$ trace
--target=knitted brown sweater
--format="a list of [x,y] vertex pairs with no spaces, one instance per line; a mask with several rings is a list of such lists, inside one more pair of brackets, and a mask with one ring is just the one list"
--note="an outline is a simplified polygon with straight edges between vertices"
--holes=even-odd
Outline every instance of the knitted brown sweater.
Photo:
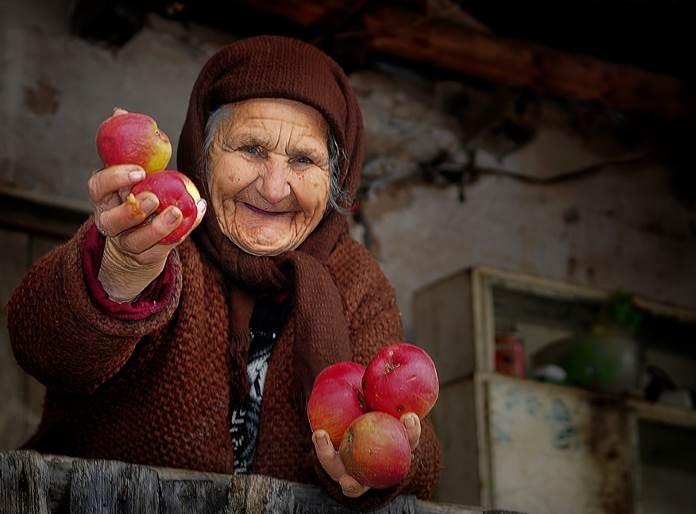
[[[41,259],[29,272],[14,293],[9,305],[9,329],[18,364],[48,387],[41,428],[26,446],[45,452],[89,458],[115,459],[135,463],[232,473],[233,453],[230,434],[230,370],[228,309],[223,277],[189,239],[171,254],[168,265],[176,278],[163,308],[143,320],[120,320],[98,309],[86,285],[82,260],[83,239],[93,225],[88,221],[70,241]],[[312,448],[311,435],[292,368],[294,337],[291,323],[282,330],[271,356],[264,391],[257,451],[253,472],[305,483],[317,483],[344,504],[360,509],[373,508],[402,493],[429,498],[438,476],[440,459],[438,444],[429,420],[425,420],[420,444],[415,452],[411,473],[400,486],[384,491],[370,491],[356,501],[345,498],[337,485],[321,470]],[[347,236],[342,237],[326,264],[339,290],[343,302],[354,360],[365,365],[382,345],[402,340],[402,330],[393,289],[366,250]]]

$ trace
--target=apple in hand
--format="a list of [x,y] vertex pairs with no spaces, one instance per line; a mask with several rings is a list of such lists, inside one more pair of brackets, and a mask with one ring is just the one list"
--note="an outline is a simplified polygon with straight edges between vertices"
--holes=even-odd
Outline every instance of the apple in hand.
[[155,214],[160,213],[173,204],[181,210],[183,217],[179,226],[159,242],[169,244],[178,242],[194,224],[198,214],[197,204],[201,197],[197,188],[187,176],[177,171],[171,170],[166,170],[148,176],[133,186],[127,200],[135,210],[140,210],[139,204],[135,196],[146,191],[152,192],[159,200],[159,204]]
[[326,430],[335,448],[338,449],[342,438],[346,430],[353,420],[365,412],[362,390],[362,380],[365,367],[355,362],[340,362],[326,368],[316,377],[307,406],[307,414],[310,425],[313,432],[319,429]]
[[121,164],[135,164],[141,166],[147,174],[157,173],[165,169],[171,158],[172,148],[168,137],[163,131],[159,129],[154,119],[146,114],[128,112],[121,114],[114,114],[102,122],[97,130],[96,143],[98,153],[105,166]]
[[382,348],[369,363],[365,371],[362,384],[366,404],[369,410],[385,412],[399,419],[404,413],[415,412],[421,420],[429,413],[438,398],[439,384],[435,364],[429,355],[420,347],[407,343],[397,343]]
[[355,419],[346,432],[341,442],[339,452],[347,473],[364,486],[376,489],[383,489],[400,483],[408,474],[411,464],[411,449],[406,429],[400,420],[383,412],[368,412]]

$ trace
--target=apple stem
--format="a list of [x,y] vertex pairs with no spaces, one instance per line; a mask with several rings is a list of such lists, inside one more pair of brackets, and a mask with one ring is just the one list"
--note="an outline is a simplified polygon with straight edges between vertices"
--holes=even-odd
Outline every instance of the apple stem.
[[395,365],[393,362],[389,361],[385,364],[385,374],[390,374],[394,369],[399,367],[401,365],[397,363]]
[[133,213],[137,215],[144,216],[145,214],[142,210],[140,206],[140,202],[136,199],[133,193],[129,193],[129,194],[126,199],[127,203],[131,206],[132,210]]

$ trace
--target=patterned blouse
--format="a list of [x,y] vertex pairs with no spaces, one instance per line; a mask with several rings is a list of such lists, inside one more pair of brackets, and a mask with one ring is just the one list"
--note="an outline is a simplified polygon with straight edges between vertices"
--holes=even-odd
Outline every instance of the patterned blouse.
[[251,473],[257,442],[260,422],[261,404],[268,363],[276,338],[286,319],[290,309],[290,302],[277,303],[269,299],[258,299],[250,323],[250,334],[251,338],[247,368],[250,385],[250,390],[239,406],[233,409],[230,428],[235,459],[234,463],[235,473]]

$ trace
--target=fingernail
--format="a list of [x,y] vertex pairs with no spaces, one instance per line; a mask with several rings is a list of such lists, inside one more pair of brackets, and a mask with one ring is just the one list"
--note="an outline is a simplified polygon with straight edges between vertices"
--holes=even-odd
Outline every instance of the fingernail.
[[412,415],[408,415],[405,420],[405,424],[408,429],[411,429],[415,427],[415,421],[413,416]]
[[179,218],[178,211],[174,209],[169,209],[171,210],[167,211],[166,220],[167,223],[172,224],[176,223]]
[[132,181],[136,181],[141,180],[145,177],[145,172],[142,170],[134,170],[129,173],[129,177]]
[[314,442],[319,446],[324,446],[326,445],[327,437],[326,435],[322,435],[315,433],[313,435]]
[[199,211],[199,212],[204,213],[206,212],[207,208],[207,203],[205,199],[200,199],[198,203]]
[[141,205],[141,209],[145,211],[150,211],[154,209],[156,205],[156,202],[152,197],[148,196],[142,201]]

